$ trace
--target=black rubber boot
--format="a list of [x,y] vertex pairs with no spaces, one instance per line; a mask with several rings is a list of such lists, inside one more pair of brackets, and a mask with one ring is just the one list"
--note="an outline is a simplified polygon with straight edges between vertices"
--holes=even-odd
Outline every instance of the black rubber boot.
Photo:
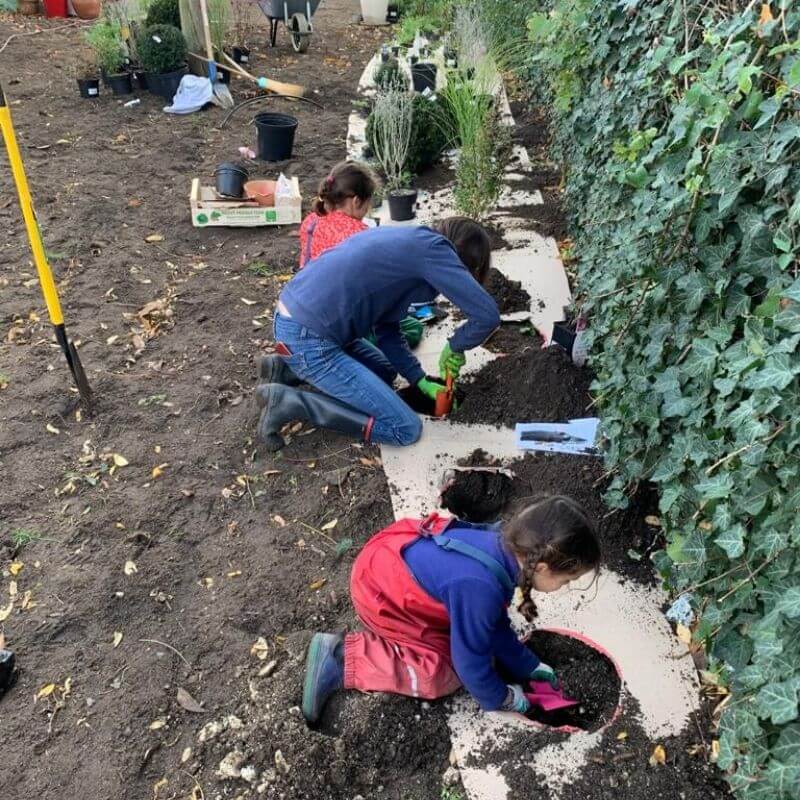
[[285,446],[285,442],[279,432],[283,425],[292,420],[297,420],[311,423],[315,426],[338,432],[368,441],[374,418],[369,416],[325,395],[273,383],[260,385],[256,390],[257,401],[263,408],[257,430],[258,438],[266,445],[267,449],[274,452]]
[[259,374],[258,379],[259,383],[270,384],[282,384],[290,386],[298,386],[304,382],[296,376],[280,355],[272,354],[261,358],[259,364]]

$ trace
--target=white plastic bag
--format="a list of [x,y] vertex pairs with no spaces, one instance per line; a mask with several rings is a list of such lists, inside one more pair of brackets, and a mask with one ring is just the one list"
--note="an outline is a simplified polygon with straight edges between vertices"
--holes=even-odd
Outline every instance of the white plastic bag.
[[294,193],[293,183],[282,173],[281,173],[276,183],[275,194],[276,201],[280,198],[284,199],[293,197]]

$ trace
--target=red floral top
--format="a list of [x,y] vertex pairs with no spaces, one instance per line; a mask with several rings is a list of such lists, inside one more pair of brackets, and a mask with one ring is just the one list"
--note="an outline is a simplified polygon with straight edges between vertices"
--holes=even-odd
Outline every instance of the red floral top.
[[300,229],[300,265],[301,269],[309,262],[356,233],[363,231],[368,227],[365,223],[350,216],[343,212],[335,210],[324,215],[318,215],[315,211],[308,215],[303,222]]

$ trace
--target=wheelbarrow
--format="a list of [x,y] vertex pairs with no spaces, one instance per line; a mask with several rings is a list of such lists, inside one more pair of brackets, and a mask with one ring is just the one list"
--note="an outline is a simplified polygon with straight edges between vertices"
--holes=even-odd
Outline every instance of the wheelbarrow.
[[289,34],[292,46],[296,52],[303,53],[307,51],[313,29],[312,17],[318,7],[320,0],[257,0],[258,5],[270,22],[270,46],[275,46],[279,21],[283,21]]

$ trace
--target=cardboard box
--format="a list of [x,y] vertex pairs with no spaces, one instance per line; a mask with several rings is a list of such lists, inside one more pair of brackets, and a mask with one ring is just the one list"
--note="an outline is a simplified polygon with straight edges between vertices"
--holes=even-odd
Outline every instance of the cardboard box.
[[193,178],[190,197],[191,216],[193,226],[198,227],[226,226],[231,227],[248,227],[299,224],[302,218],[302,201],[297,177],[291,177],[294,194],[287,198],[278,198],[274,207],[261,206],[251,200],[221,200],[212,187],[201,187],[199,179]]

